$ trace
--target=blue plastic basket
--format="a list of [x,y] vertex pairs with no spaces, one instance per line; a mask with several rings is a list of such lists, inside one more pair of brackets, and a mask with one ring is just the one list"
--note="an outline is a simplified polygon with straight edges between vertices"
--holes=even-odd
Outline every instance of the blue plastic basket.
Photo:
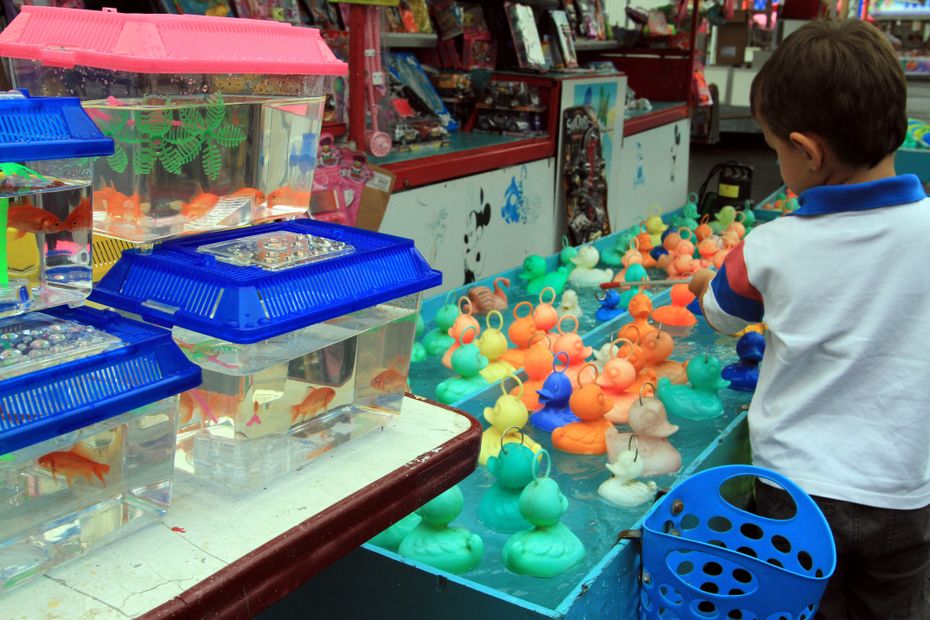
[[[139,315],[147,321],[168,327],[176,326],[239,344],[252,344],[346,314],[441,285],[441,273],[431,269],[410,240],[314,220],[295,220],[176,239],[160,244],[149,254],[129,249],[95,287],[89,298],[95,302]],[[204,247],[260,236],[276,232],[312,235],[351,246],[351,251],[326,259],[277,270],[226,263],[203,251]]]
[[138,408],[198,386],[201,382],[201,369],[186,358],[165,330],[127,319],[113,312],[86,308],[66,309],[58,308],[42,312],[53,317],[92,326],[119,339],[122,345],[100,353],[0,381],[0,456]]
[[[836,563],[835,547],[831,531],[822,513],[810,497],[793,483],[779,474],[757,467],[736,465],[713,468],[690,477],[675,487],[654,506],[645,518],[642,537],[643,565],[640,618],[668,620],[704,619],[775,620],[808,620],[812,618]],[[739,476],[755,476],[775,482],[789,493],[797,506],[796,514],[790,519],[778,520],[757,516],[738,508],[723,498],[720,489],[727,481]]]

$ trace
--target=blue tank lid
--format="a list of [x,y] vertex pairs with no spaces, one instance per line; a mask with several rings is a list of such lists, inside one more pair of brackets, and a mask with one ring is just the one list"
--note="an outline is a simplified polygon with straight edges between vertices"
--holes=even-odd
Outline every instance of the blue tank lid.
[[[4,455],[152,403],[198,386],[201,382],[201,370],[186,357],[173,341],[168,331],[123,317],[112,311],[82,307],[73,309],[59,308],[13,317],[0,322],[0,370],[9,377],[0,382],[0,455]],[[39,369],[8,376],[23,369],[21,364],[10,363],[13,356],[7,354],[19,344],[34,345],[40,337],[43,351],[38,357],[44,357],[48,364],[38,363]],[[30,349],[25,349],[22,358],[29,357]]]
[[441,274],[431,268],[408,239],[312,220],[294,220],[181,238],[161,243],[148,254],[129,249],[92,290],[90,300],[138,315],[150,322],[168,327],[176,326],[238,344],[251,344],[440,285]]
[[114,150],[113,141],[103,135],[81,106],[79,99],[70,97],[31,97],[26,90],[0,92],[0,162],[18,162],[38,160],[66,159],[113,155]]

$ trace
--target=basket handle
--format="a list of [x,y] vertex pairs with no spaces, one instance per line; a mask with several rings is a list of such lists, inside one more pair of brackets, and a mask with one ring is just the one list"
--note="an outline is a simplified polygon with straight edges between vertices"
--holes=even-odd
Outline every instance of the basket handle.
[[[712,468],[694,475],[689,480],[701,478],[709,486],[716,488],[718,493],[721,486],[725,483],[734,478],[742,476],[753,476],[775,482],[790,495],[797,508],[795,515],[788,519],[772,519],[758,515],[752,516],[774,522],[792,521],[800,516],[802,505],[820,514],[820,510],[810,496],[793,482],[779,473],[760,467],[738,464],[740,465],[726,465]],[[751,514],[736,506],[730,504],[734,509]]]

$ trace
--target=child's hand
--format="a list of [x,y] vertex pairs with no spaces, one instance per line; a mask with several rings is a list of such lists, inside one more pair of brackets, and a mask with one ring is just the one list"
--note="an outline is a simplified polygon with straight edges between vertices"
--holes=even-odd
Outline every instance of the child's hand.
[[708,286],[715,275],[714,271],[710,269],[704,268],[695,273],[689,284],[689,291],[696,296],[698,300],[701,300]]

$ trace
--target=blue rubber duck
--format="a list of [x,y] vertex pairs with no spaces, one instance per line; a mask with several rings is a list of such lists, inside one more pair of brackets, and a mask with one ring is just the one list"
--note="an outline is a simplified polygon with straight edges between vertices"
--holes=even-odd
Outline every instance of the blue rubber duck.
[[736,348],[740,361],[725,367],[722,371],[722,377],[730,382],[729,388],[736,391],[751,392],[755,391],[759,377],[759,365],[762,360],[765,349],[765,339],[763,335],[753,331],[749,331],[739,338]]
[[416,512],[423,519],[401,542],[398,551],[403,556],[455,574],[463,573],[473,569],[480,563],[484,548],[481,537],[462,528],[448,526],[461,512],[464,505],[464,495],[457,485],[452,487],[420,508]]
[[527,293],[531,295],[538,295],[544,288],[551,287],[557,295],[561,295],[564,290],[570,272],[566,266],[559,266],[555,271],[547,272],[545,259],[538,255],[530,255],[523,262],[523,271],[517,276],[526,282]]
[[371,544],[396,552],[404,538],[421,522],[422,518],[415,512],[409,514],[372,538],[368,542]]
[[542,409],[532,414],[530,421],[535,427],[546,432],[550,432],[569,423],[581,421],[572,412],[568,404],[572,393],[572,384],[570,379],[563,371],[559,371],[554,368],[560,361],[567,366],[568,358],[566,353],[560,352],[554,361],[553,371],[545,380],[540,390],[537,391]]
[[624,308],[620,307],[621,295],[612,289],[605,292],[604,297],[599,300],[600,306],[595,315],[596,319],[601,322],[608,321],[624,313]]
[[422,338],[422,342],[427,354],[431,356],[441,355],[447,351],[455,342],[455,338],[449,335],[449,331],[460,313],[458,305],[449,302],[449,297],[447,297],[446,303],[438,310],[434,318],[435,328],[431,330]]
[[521,492],[534,478],[534,469],[535,453],[523,443],[507,443],[501,449],[497,456],[489,457],[487,464],[488,470],[496,479],[494,484],[486,491],[479,506],[479,517],[485,526],[495,531],[506,533],[512,533],[529,528],[531,524],[521,515],[519,508],[519,500]]
[[[451,364],[453,369],[460,376],[447,378],[436,386],[437,399],[444,404],[451,404],[473,393],[486,387],[488,383],[480,374],[481,370],[488,366],[489,360],[481,354],[474,341],[462,345],[452,354]],[[465,332],[475,329],[469,326]]]
[[550,478],[547,466],[546,475],[536,478],[525,487],[520,496],[519,503],[520,513],[534,527],[513,534],[506,542],[502,551],[502,560],[507,569],[518,574],[546,578],[554,577],[577,565],[584,559],[586,551],[580,539],[559,520],[568,507],[568,500],[561,491],[557,482]]
[[656,396],[665,406],[669,414],[696,421],[719,417],[723,412],[723,404],[717,394],[718,390],[729,386],[729,381],[721,379],[721,366],[718,358],[708,355],[703,355],[691,359],[687,364],[686,373],[691,385],[675,385],[666,377],[659,378]]

